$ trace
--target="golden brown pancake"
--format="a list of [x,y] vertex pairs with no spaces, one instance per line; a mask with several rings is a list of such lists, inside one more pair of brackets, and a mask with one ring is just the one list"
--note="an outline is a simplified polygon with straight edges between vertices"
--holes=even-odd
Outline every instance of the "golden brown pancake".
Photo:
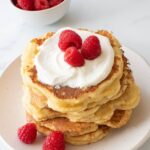
[[[109,99],[114,96],[118,93],[121,87],[120,84],[120,80],[123,74],[123,65],[122,52],[120,49],[120,45],[116,39],[112,36],[112,43],[111,43],[115,53],[115,59],[113,67],[111,72],[107,78],[102,82],[94,86],[86,88],[82,88],[82,89],[78,88],[62,87],[58,89],[49,85],[44,84],[40,82],[37,78],[36,69],[34,65],[33,59],[38,52],[38,46],[40,46],[42,39],[40,39],[32,40],[31,42],[25,51],[22,58],[22,65],[21,70],[24,84],[26,84],[29,86],[33,87],[42,93],[44,93],[44,95],[47,99],[47,102],[50,107],[57,111],[64,112],[71,111],[75,111],[88,108],[87,107],[87,105],[93,101],[100,101],[102,104],[104,99]],[[102,32],[102,36],[103,34],[107,36],[108,33]],[[51,34],[47,34],[51,36],[53,35]],[[43,41],[45,38],[44,36]]]
[[33,61],[34,57],[38,54],[38,48],[46,39],[51,37],[55,33],[48,33],[42,37],[34,39],[30,42],[24,53],[22,57],[21,72],[22,77],[23,81],[24,93],[23,101],[27,115],[27,120],[30,122],[35,122],[37,126],[38,131],[43,134],[47,135],[54,131],[58,130],[64,133],[66,142],[77,145],[86,144],[90,143],[95,142],[101,139],[109,133],[109,129],[114,128],[119,128],[126,124],[130,118],[131,115],[134,108],[138,105],[140,97],[140,92],[135,82],[131,71],[128,65],[128,61],[125,57],[120,44],[116,38],[110,33],[107,31],[101,30],[94,33],[104,36],[108,38],[114,51],[115,56],[114,59],[114,63],[111,71],[107,78],[95,86],[84,88],[72,88],[68,86],[57,88],[54,86],[44,84],[39,81],[37,77],[37,73],[36,68]]
[[116,110],[114,114],[110,120],[106,123],[105,124],[107,125],[99,125],[92,123],[85,123],[71,122],[67,119],[63,118],[57,118],[39,122],[35,121],[31,115],[27,113],[27,119],[29,122],[33,122],[36,123],[37,127],[37,128],[41,134],[48,135],[53,131],[57,131],[58,130],[63,132],[64,133],[66,142],[77,145],[87,144],[95,142],[101,139],[106,136],[109,132],[111,128],[119,128],[126,124],[129,119],[132,112],[132,110],[126,111],[120,110]]

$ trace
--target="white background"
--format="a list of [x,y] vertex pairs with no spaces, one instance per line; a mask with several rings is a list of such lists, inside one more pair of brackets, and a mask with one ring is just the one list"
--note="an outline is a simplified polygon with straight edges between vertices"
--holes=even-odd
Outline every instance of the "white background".
[[[49,31],[55,31],[59,28],[65,26],[80,28],[86,28],[94,30],[101,29],[106,29],[113,32],[117,36],[121,43],[134,50],[140,54],[150,64],[150,0],[72,0],[70,9],[67,15],[62,19],[58,22],[52,25],[40,27],[38,25],[33,27],[23,22],[25,21],[20,17],[16,16],[16,15],[11,9],[10,5],[9,0],[0,0],[0,72],[1,74],[6,67],[16,56],[20,55],[29,41],[33,38],[43,34]],[[150,150],[150,140],[139,149],[142,150]],[[0,150],[3,150],[2,146],[0,146]],[[143,75],[144,78],[144,72]]]

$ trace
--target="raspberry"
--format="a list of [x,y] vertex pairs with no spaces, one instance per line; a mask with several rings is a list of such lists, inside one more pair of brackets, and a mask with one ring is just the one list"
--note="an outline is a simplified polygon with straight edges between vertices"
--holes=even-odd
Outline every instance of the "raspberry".
[[50,7],[53,7],[59,4],[65,0],[50,0],[49,3]]
[[89,36],[89,37],[85,39],[84,43],[82,45],[81,52],[84,58],[90,60],[92,60],[98,57],[101,53],[101,48],[99,39],[95,36]]
[[33,10],[34,8],[34,4],[33,0],[17,0],[17,4],[16,5],[18,4],[19,7],[25,10]]
[[70,47],[65,51],[65,55],[64,58],[65,56],[65,61],[69,64],[74,67],[79,67],[84,65],[84,58],[83,57],[76,47]]
[[36,10],[41,10],[49,8],[49,4],[48,0],[34,0],[34,6]]
[[43,150],[64,150],[65,148],[64,136],[63,133],[62,133],[58,131],[54,131],[48,136],[47,136],[46,140],[44,142],[43,146]]
[[20,8],[21,7],[17,4],[16,3],[16,7]]
[[64,30],[60,35],[59,40],[59,44],[58,42],[59,48],[63,51],[64,51],[69,47],[74,46],[78,49],[81,48],[82,43],[82,39],[81,38],[78,34],[71,30]]
[[23,142],[27,144],[33,143],[35,140],[37,135],[37,131],[36,126],[34,123],[27,123],[27,124],[23,126],[18,129],[18,138]]
[[13,4],[16,5],[17,4],[17,0],[12,0]]

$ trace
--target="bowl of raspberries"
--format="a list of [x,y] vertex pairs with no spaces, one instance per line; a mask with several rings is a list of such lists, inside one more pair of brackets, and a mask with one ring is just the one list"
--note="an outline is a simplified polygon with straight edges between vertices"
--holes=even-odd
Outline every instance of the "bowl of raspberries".
[[70,4],[70,0],[10,0],[12,7],[17,14],[20,15],[23,20],[28,23],[34,25],[46,25],[51,24],[57,21],[63,17],[67,12],[69,8]]

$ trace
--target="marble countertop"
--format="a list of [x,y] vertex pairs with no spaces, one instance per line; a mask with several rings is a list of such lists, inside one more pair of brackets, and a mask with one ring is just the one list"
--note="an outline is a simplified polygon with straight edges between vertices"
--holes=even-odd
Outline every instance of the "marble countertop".
[[[29,41],[33,38],[43,34],[49,31],[55,31],[59,28],[65,26],[75,27],[80,28],[88,28],[93,30],[102,29],[106,29],[113,32],[120,40],[122,44],[123,44],[140,54],[150,64],[150,36],[149,38],[150,32],[150,0],[112,0],[114,1],[106,0],[72,0],[70,9],[67,15],[62,19],[58,22],[52,25],[39,27],[38,25],[33,27],[23,22],[25,21],[20,17],[16,16],[11,9],[10,5],[9,0],[0,1],[0,75],[10,62],[19,55],[20,55]],[[142,150],[150,150],[150,139],[139,149]],[[0,149],[1,150],[1,145]]]

